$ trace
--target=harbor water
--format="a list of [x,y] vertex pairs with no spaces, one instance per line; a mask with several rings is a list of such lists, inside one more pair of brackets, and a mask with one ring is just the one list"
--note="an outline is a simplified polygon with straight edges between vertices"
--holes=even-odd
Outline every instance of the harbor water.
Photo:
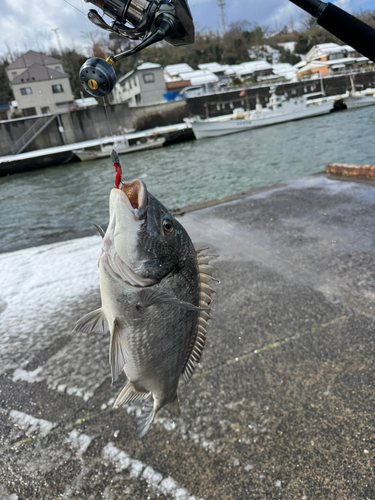
[[[217,138],[186,142],[158,149],[121,156],[123,178],[129,180],[140,178],[146,183],[149,191],[171,210],[184,206],[246,191],[253,188],[298,178],[321,171],[331,162],[363,164],[375,164],[375,153],[373,143],[373,131],[375,127],[375,105],[362,109],[332,113],[328,115],[268,127]],[[2,231],[0,251],[5,252],[25,247],[29,247],[55,240],[74,238],[92,231],[93,222],[105,226],[108,219],[108,195],[114,183],[115,171],[109,158],[90,162],[76,163],[8,176],[0,179],[0,207]]]

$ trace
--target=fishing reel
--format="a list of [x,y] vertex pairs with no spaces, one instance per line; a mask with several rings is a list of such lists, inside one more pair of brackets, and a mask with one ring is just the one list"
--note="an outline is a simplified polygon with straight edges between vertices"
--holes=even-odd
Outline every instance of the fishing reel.
[[138,45],[131,49],[122,53],[109,56],[106,60],[98,58],[88,59],[82,66],[79,73],[81,83],[84,89],[91,95],[97,97],[103,97],[109,94],[113,89],[117,80],[116,74],[113,68],[114,63],[138,52],[156,42],[164,40],[175,46],[194,43],[195,33],[192,16],[186,0],[85,0],[102,9],[104,13],[114,20],[109,25],[95,9],[90,9],[88,13],[89,20],[99,27],[103,29],[134,40],[142,40]]

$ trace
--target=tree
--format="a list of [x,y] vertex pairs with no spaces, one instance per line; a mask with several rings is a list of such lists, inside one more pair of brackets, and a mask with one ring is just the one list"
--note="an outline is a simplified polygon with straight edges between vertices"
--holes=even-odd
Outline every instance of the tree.
[[283,46],[279,46],[278,49],[280,53],[279,63],[288,63],[294,65],[298,63],[301,59],[299,56],[294,53],[293,53],[288,49],[284,48]]
[[0,64],[0,102],[9,102],[14,99],[14,97],[12,89],[9,83],[9,82],[5,69],[9,64],[9,63],[5,58]]

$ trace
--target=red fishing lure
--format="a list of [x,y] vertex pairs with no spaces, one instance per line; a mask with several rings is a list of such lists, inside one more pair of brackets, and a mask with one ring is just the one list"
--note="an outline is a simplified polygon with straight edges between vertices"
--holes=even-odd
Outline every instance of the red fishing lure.
[[122,176],[122,171],[118,154],[115,150],[112,150],[111,155],[111,157],[114,167],[116,171],[115,184],[115,188],[117,188],[118,189],[121,182]]

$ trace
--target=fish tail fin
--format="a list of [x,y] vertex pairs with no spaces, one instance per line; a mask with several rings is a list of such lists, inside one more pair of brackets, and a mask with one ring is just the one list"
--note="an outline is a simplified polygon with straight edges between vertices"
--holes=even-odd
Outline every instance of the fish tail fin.
[[152,422],[155,416],[154,400],[152,397],[146,401],[145,405],[143,406],[141,414],[138,420],[137,429],[138,437],[141,438],[147,433]]
[[178,398],[177,394],[176,392],[176,396],[173,402],[167,404],[165,407],[168,411],[174,415],[179,416],[181,413]]
[[113,406],[115,408],[127,403],[146,399],[150,394],[150,393],[143,390],[136,389],[133,384],[133,383],[129,381],[119,394]]

